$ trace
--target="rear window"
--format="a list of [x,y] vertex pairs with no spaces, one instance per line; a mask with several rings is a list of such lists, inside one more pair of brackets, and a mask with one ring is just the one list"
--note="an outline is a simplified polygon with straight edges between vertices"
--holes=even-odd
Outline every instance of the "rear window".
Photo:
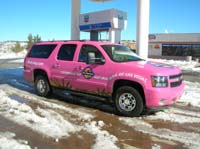
[[56,44],[52,44],[50,45],[36,45],[32,46],[32,47],[28,56],[28,57],[35,58],[47,58],[49,57],[56,46]]

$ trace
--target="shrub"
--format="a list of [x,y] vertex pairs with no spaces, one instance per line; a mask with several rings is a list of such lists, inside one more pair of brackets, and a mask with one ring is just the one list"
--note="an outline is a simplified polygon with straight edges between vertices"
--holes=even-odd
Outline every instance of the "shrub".
[[23,47],[19,44],[21,43],[17,41],[14,47],[13,46],[11,50],[16,53],[18,53],[22,51],[23,51]]

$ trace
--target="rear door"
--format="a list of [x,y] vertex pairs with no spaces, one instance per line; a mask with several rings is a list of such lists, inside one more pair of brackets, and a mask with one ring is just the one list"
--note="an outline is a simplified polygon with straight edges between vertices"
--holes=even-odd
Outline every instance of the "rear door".
[[57,54],[57,56],[52,66],[51,75],[51,84],[55,87],[61,88],[72,89],[72,83],[75,78],[76,80],[76,75],[74,71],[74,61],[73,63],[75,53],[77,46],[76,44],[63,44],[60,48]]

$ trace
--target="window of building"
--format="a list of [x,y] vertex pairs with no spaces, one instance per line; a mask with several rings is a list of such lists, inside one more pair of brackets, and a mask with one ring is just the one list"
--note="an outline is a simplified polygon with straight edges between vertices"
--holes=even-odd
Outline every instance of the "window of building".
[[57,59],[60,60],[69,61],[73,61],[74,56],[77,45],[73,44],[64,44],[66,45],[62,45],[58,53]]
[[162,47],[162,55],[165,56],[185,56],[200,57],[200,44],[163,44]]

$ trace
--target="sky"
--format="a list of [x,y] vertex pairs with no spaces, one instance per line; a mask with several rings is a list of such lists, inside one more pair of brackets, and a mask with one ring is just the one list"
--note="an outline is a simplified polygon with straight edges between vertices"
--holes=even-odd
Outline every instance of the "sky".
[[[39,34],[43,40],[70,40],[71,8],[71,0],[0,0],[0,41],[14,40],[25,41],[30,33],[34,35]],[[158,33],[200,33],[200,0],[150,0],[150,18],[149,31],[151,34]],[[136,34],[137,0],[114,0],[110,2],[96,3],[92,2],[88,0],[81,0],[81,13],[84,13],[102,10],[114,8],[127,12],[128,18],[128,24],[127,29],[122,32],[122,40],[136,40]],[[84,39],[89,37],[88,34],[81,33],[81,38]]]

